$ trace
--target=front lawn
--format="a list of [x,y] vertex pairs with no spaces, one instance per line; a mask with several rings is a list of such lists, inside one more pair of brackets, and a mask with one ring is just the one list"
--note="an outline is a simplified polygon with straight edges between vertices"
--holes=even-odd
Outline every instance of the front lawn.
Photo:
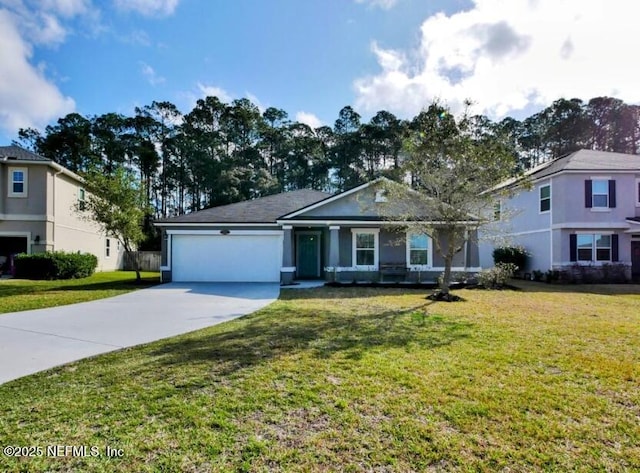
[[98,272],[89,277],[80,279],[45,281],[37,281],[18,279],[6,279],[0,280],[0,314],[4,313],[58,306],[100,299],[126,293],[141,288],[159,284],[159,272],[142,272],[142,284],[137,284],[135,280],[136,276],[135,272],[127,271]]
[[[445,471],[636,471],[640,470],[640,286],[561,287],[522,282],[523,291],[457,290],[466,302],[427,304],[424,291],[390,289],[328,288],[283,291],[281,300],[250,316],[187,335],[87,360],[1,385],[0,445],[43,447],[43,455],[19,459],[0,456],[0,471],[173,471],[177,472],[240,471],[374,471],[378,472]],[[72,450],[45,450],[48,445],[96,447],[97,456],[74,456]],[[122,449],[123,457],[106,457],[106,448]]]

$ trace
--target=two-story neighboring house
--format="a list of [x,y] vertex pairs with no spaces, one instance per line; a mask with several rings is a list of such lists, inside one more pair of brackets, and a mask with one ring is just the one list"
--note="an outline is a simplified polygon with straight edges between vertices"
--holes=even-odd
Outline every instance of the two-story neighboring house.
[[20,253],[37,253],[47,251],[85,252],[95,254],[98,258],[98,270],[115,270],[121,267],[123,252],[117,240],[104,235],[97,224],[83,218],[76,210],[76,204],[82,205],[85,198],[82,180],[78,175],[52,161],[17,146],[0,146],[0,263],[8,260],[10,256]]
[[[582,271],[592,270],[605,278],[608,265],[622,266],[627,277],[640,277],[640,156],[589,150],[580,150],[536,167],[527,173],[531,184],[529,189],[517,189],[513,183],[504,183],[495,190],[514,188],[514,194],[501,199],[499,213],[504,220],[496,224],[506,235],[509,244],[522,246],[531,254],[526,271],[560,270],[579,266]],[[492,251],[495,245],[485,241],[480,248],[481,267],[493,266]]]

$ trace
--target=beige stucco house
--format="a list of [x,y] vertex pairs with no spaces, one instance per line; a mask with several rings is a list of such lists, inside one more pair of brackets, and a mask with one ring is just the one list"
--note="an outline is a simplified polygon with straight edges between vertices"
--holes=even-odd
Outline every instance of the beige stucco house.
[[118,269],[122,267],[123,249],[115,238],[106,236],[95,222],[85,220],[76,210],[76,205],[86,199],[81,177],[56,163],[17,146],[0,146],[0,263],[17,253],[37,253],[47,251],[88,252],[98,256],[98,271],[104,271]]

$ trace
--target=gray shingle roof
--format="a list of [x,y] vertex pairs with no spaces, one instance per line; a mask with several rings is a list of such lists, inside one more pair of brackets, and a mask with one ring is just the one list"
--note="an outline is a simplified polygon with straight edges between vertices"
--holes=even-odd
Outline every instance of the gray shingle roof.
[[635,155],[619,153],[590,150],[583,149],[543,164],[536,169],[532,170],[530,176],[533,180],[549,176],[563,170],[582,171],[640,171],[640,155]]
[[275,223],[279,217],[327,198],[332,195],[327,193],[309,189],[302,189],[263,197],[251,200],[211,208],[172,218],[160,220],[157,223],[249,223]]
[[0,146],[0,159],[5,158],[11,159],[12,158],[19,160],[25,161],[50,162],[50,160],[18,146],[14,145],[8,146]]

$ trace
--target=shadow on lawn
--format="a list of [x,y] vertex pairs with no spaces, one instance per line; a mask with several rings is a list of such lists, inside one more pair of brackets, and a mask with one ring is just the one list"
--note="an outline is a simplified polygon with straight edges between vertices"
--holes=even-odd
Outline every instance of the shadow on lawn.
[[156,362],[171,365],[210,362],[214,373],[223,376],[282,356],[308,351],[316,358],[323,359],[339,354],[349,359],[360,359],[367,351],[403,347],[408,350],[437,348],[469,336],[473,324],[441,316],[424,314],[426,305],[400,311],[389,310],[378,313],[360,315],[324,309],[321,314],[314,310],[280,308],[266,311],[243,319],[244,324],[228,332],[198,336],[167,343],[149,354],[158,357]]
[[640,284],[550,284],[542,282],[519,280],[512,280],[513,286],[525,292],[560,293],[565,293],[569,292],[602,295],[640,295]]

